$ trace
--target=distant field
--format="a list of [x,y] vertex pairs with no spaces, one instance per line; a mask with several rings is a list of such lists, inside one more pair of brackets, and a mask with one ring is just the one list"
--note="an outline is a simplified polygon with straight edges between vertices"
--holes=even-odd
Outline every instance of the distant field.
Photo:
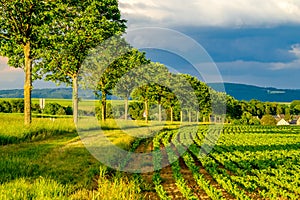
[[[45,99],[46,103],[57,103],[63,106],[72,106],[72,99],[47,99],[47,98]],[[94,105],[99,103],[101,101],[99,100],[90,100],[84,99],[79,101],[79,104],[83,106],[94,106]],[[124,101],[122,100],[107,100],[107,102],[112,103],[115,105],[120,105],[124,104]],[[40,99],[38,98],[32,98],[32,103],[35,104],[39,104]],[[9,100],[20,99],[18,98],[0,98],[0,101],[4,101]]]
[[[100,104],[100,100],[90,100],[84,99],[79,101],[79,110],[90,111],[94,111],[94,108]],[[65,107],[69,106],[72,107],[72,99],[45,99],[45,103],[57,103]],[[117,106],[125,104],[123,100],[107,100],[107,102],[112,104],[113,106]],[[40,99],[38,98],[32,98],[32,104],[38,104],[40,103]],[[19,98],[0,98],[0,101],[7,101],[17,99]]]

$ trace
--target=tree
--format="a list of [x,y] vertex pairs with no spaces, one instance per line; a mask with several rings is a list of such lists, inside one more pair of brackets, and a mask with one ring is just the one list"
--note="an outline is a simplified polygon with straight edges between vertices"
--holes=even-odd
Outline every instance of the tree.
[[[55,14],[57,15],[57,19],[51,25],[52,29],[48,32],[52,34],[50,38],[50,44],[44,52],[41,66],[44,67],[40,74],[46,74],[46,80],[51,80],[59,83],[62,82],[72,85],[73,91],[73,113],[74,123],[77,124],[78,118],[78,83],[80,70],[84,61],[90,52],[91,49],[101,44],[101,43],[114,35],[123,33],[125,30],[125,20],[122,20],[120,12],[118,8],[118,0],[97,0],[81,1],[77,0],[75,1],[65,3],[64,1],[57,2],[59,8]],[[107,96],[103,92],[102,97]]]
[[264,115],[261,120],[261,124],[267,126],[276,125],[276,119],[271,115],[267,115],[269,114],[265,115]]
[[[104,42],[98,47],[92,50],[90,54],[85,61],[81,69],[80,76],[82,79],[81,83],[94,92],[96,96],[100,97],[101,101],[101,118],[104,122],[106,118],[106,101],[107,95],[111,95],[113,91],[115,96],[127,97],[128,101],[128,96],[131,91],[133,86],[134,86],[133,82],[127,83],[132,78],[127,76],[123,77],[125,74],[133,68],[147,62],[144,54],[135,49],[132,49],[126,41],[122,37],[115,36]],[[128,108],[128,103],[126,107]]]
[[24,92],[24,119],[25,125],[29,125],[31,122],[31,101],[32,79],[32,66],[35,60],[39,58],[38,54],[45,41],[45,38],[49,37],[46,32],[48,25],[50,22],[50,11],[52,6],[51,1],[29,0],[0,0],[0,55],[9,58],[8,64],[14,67],[23,69],[25,73]]
[[[144,51],[143,53],[135,49],[132,49],[131,51],[126,54],[120,59],[118,59],[119,61],[119,68],[117,69],[119,72],[119,76],[114,79],[112,79],[116,81],[113,88],[113,94],[116,96],[125,98],[124,99],[124,112],[125,120],[127,120],[128,114],[128,100],[133,90],[136,85],[136,83],[134,80],[134,75],[129,70],[133,70],[138,67],[150,63],[150,61],[146,59]],[[125,73],[130,73],[128,74]]]

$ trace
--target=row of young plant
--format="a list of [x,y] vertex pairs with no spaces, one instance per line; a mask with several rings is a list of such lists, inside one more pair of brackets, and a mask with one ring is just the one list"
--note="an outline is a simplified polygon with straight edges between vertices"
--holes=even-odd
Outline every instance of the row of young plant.
[[233,181],[232,181],[231,177],[227,172],[227,171],[219,167],[218,163],[211,157],[205,154],[208,152],[203,152],[199,147],[203,146],[203,139],[199,139],[204,137],[202,133],[200,133],[199,136],[193,138],[195,143],[191,145],[189,149],[200,162],[205,169],[214,179],[218,184],[230,194],[236,198],[239,199],[250,199],[250,197],[246,195],[244,191],[240,189],[238,184]]
[[192,139],[194,135],[193,129],[187,128],[180,132],[179,137],[177,137],[177,139],[172,140],[173,143],[177,149],[182,149],[179,151],[184,152],[182,156],[182,157],[185,163],[189,169],[192,173],[195,180],[199,187],[204,190],[209,197],[213,199],[226,199],[222,197],[222,192],[217,189],[211,185],[210,181],[206,179],[205,178],[200,172],[200,167],[195,164],[195,161],[192,155],[187,150],[190,145],[193,144],[193,139]]
[[[298,135],[289,135],[286,138],[286,134],[282,135],[276,135],[276,137],[280,139],[282,145],[277,145],[272,144],[273,137],[269,138],[263,135],[261,140],[257,141],[257,148],[255,152],[255,146],[249,150],[246,146],[244,149],[239,148],[230,150],[217,146],[212,154],[212,156],[222,164],[227,169],[233,172],[238,176],[235,180],[242,182],[248,186],[246,188],[253,191],[257,189],[262,197],[272,198],[283,197],[293,199],[297,199],[299,194],[298,188],[299,182],[297,178],[299,173],[299,169],[294,167],[297,165],[300,152],[298,151],[299,147],[297,143],[300,139]],[[247,146],[247,143],[253,143],[253,137],[248,138],[246,134],[243,141]],[[263,147],[259,147],[267,144],[270,146]],[[273,141],[276,144],[276,140]],[[221,140],[221,142],[225,142]]]
[[169,197],[167,193],[164,189],[161,183],[163,181],[160,175],[160,173],[162,166],[162,154],[160,150],[161,144],[161,139],[165,136],[165,132],[161,132],[153,138],[153,147],[154,151],[153,162],[155,171],[153,175],[152,180],[155,186],[155,189],[160,199],[167,200],[171,199],[171,197]]
[[[205,178],[200,172],[200,168],[196,165],[192,155],[188,151],[187,147],[189,147],[193,141],[193,137],[189,133],[194,131],[193,127],[186,127],[176,131],[172,131],[162,132],[156,136],[153,140],[153,145],[156,152],[155,156],[154,163],[156,169],[160,169],[162,160],[162,155],[160,151],[162,144],[168,156],[169,163],[171,163],[172,170],[174,179],[178,188],[184,197],[188,199],[199,199],[195,195],[191,188],[189,188],[186,181],[181,173],[180,174],[181,167],[178,159],[181,155],[185,163],[193,175],[193,177],[200,188],[203,189],[208,196],[213,199],[223,199],[222,192],[217,189],[211,185],[210,181]],[[153,177],[153,181],[155,185],[156,190],[158,194],[161,199],[170,199],[166,192],[161,184],[162,180],[160,176],[160,172],[161,171],[157,170]]]
[[176,183],[176,185],[184,197],[188,199],[198,199],[198,197],[194,195],[194,193],[191,188],[189,188],[186,181],[180,171],[181,169],[179,161],[179,157],[185,150],[183,146],[179,145],[176,146],[173,142],[177,140],[176,139],[178,132],[170,131],[167,135],[166,137],[162,138],[162,142],[167,153],[168,157],[169,163],[171,163],[172,173],[173,171],[173,177]]
[[[196,165],[196,158],[215,181],[229,194],[238,199],[262,198],[275,199],[281,198],[288,199],[298,199],[299,195],[300,175],[299,177],[300,168],[297,164],[300,156],[300,136],[298,127],[287,127],[281,128],[273,127],[228,126],[223,129],[207,126],[200,126],[196,134],[194,127],[190,126],[178,129],[177,131],[164,131],[159,134],[153,139],[154,149],[156,150],[154,164],[156,169],[161,169],[162,155],[160,152],[161,146],[163,145],[167,153],[170,164],[171,163],[174,178],[179,189],[185,197],[192,199],[197,198],[188,186],[180,172],[180,168],[178,157],[181,155],[186,165],[191,171],[196,182],[207,194],[211,199],[223,199],[222,192],[211,185],[209,181],[199,172],[201,167]],[[161,185],[162,181],[159,170],[157,170],[153,178],[156,189],[161,199],[168,199],[167,193]],[[207,154],[212,148],[214,146],[213,151],[208,156]],[[217,136],[219,139],[217,143]]]
[[259,134],[264,133],[268,134],[279,133],[289,133],[294,132],[298,133],[300,129],[300,127],[298,126],[266,126],[262,127],[262,126],[237,125],[233,126],[229,125],[225,125],[223,128],[223,129],[222,133],[229,134],[238,134],[245,133],[249,134],[250,133]]
[[298,189],[299,182],[296,178],[299,170],[294,168],[297,164],[299,155],[299,143],[300,141],[299,134],[289,134],[285,133],[277,134],[259,134],[255,135],[242,133],[244,134],[237,134],[233,136],[229,135],[222,135],[219,141],[219,144],[215,146],[214,150],[210,156],[212,157],[227,170],[231,172],[231,179],[239,184],[243,188],[249,192],[255,191],[263,198],[268,198],[272,199],[281,198],[297,199],[299,194]]

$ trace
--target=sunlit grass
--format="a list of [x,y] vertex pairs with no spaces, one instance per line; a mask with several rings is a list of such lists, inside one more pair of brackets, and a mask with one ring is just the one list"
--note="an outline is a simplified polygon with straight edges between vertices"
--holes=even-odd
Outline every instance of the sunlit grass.
[[10,144],[25,141],[30,141],[37,140],[49,137],[55,135],[63,134],[68,133],[75,133],[76,131],[74,124],[71,118],[58,118],[54,119],[50,118],[34,118],[30,127],[25,126],[23,120],[23,114],[8,114],[0,113],[0,145]]
[[66,196],[69,192],[69,190],[68,186],[65,186],[53,180],[40,177],[40,178],[36,179],[33,181],[27,180],[24,178],[17,179],[7,183],[0,185],[0,199],[7,200],[28,200],[35,199],[44,200],[63,199],[67,199]]
[[[0,145],[0,199],[105,199],[141,199],[139,186],[131,177],[124,177],[112,169],[107,168],[91,155],[85,147],[77,133],[71,118],[58,118],[53,121],[48,118],[33,118],[32,126],[28,128],[23,125],[23,115],[19,114],[0,114],[0,138],[2,142]],[[127,135],[115,127],[114,130],[107,130],[106,135],[112,139],[113,143],[125,149],[129,149],[135,138]],[[113,197],[112,192],[115,192]]]

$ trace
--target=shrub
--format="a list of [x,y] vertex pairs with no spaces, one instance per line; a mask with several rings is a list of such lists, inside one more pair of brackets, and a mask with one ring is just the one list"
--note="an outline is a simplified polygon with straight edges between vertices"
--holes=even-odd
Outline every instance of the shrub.
[[144,119],[143,115],[144,109],[144,103],[140,102],[131,102],[129,105],[129,113],[132,119],[139,120],[140,120]]
[[62,108],[62,106],[60,104],[56,103],[47,103],[45,106],[44,110],[43,111],[44,114],[55,115],[57,114],[60,108]]
[[65,106],[65,111],[66,115],[73,115],[73,110],[71,106],[67,106],[66,108]]
[[37,104],[32,104],[31,106],[32,112],[38,114],[42,112],[39,104],[35,103]]
[[[106,119],[113,118],[112,109],[111,105],[108,101],[106,105]],[[101,120],[102,118],[102,106],[101,104],[95,108],[96,116],[98,120]]]
[[261,124],[266,126],[271,125],[276,125],[276,119],[271,115],[264,115],[261,120]]
[[2,101],[1,103],[0,101],[1,106],[0,107],[0,112],[7,113],[11,113],[12,111],[12,107],[10,102],[8,101]]
[[11,107],[11,112],[14,113],[23,113],[24,111],[24,101],[23,99],[20,99],[16,100],[12,100],[10,101]]
[[56,115],[66,115],[66,112],[64,108],[62,107],[61,107],[56,111]]

